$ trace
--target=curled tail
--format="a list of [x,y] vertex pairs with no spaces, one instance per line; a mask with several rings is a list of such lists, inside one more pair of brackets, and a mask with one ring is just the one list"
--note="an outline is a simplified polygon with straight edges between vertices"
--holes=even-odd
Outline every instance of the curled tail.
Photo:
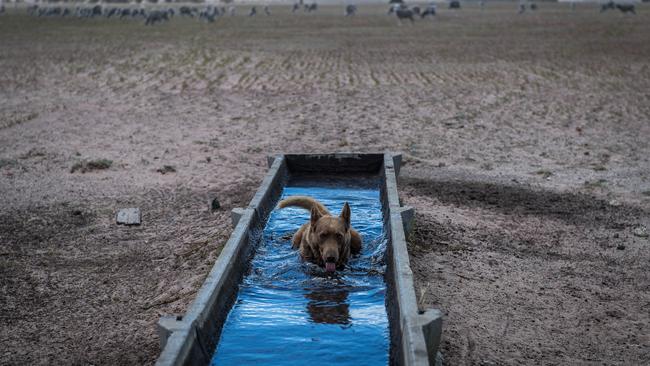
[[279,202],[278,207],[281,208],[289,207],[291,206],[300,207],[310,211],[315,208],[323,215],[330,215],[330,214],[326,207],[316,200],[310,197],[306,196],[293,196]]

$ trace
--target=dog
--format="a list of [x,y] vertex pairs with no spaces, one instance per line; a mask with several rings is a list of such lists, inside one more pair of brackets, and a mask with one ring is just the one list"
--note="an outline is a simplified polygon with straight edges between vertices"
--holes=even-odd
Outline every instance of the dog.
[[340,216],[336,217],[331,215],[327,209],[321,203],[310,197],[304,196],[292,196],[280,202],[278,206],[281,209],[287,207],[298,207],[311,211],[310,221],[302,225],[300,229],[292,236],[292,248],[299,249],[302,258],[325,268],[326,272],[333,273],[338,269],[343,269],[351,255],[360,253],[362,246],[362,240],[360,234],[351,227],[351,212],[348,202],[344,204]]

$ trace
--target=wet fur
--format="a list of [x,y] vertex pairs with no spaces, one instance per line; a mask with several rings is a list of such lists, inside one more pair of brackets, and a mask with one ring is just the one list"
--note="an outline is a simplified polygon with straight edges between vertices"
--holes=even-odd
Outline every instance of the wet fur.
[[299,249],[302,258],[323,267],[328,258],[335,258],[336,268],[340,269],[344,267],[351,255],[361,252],[362,242],[360,234],[350,226],[351,211],[347,202],[345,203],[340,216],[332,216],[327,209],[321,203],[310,197],[304,196],[293,196],[279,202],[279,208],[292,207],[300,207],[310,211],[311,215],[310,221],[306,223],[293,235],[292,242],[293,249]]

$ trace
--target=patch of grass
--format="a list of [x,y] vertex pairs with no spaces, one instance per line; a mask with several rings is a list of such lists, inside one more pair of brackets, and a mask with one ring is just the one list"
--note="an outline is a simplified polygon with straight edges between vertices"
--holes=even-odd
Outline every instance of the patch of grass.
[[19,114],[10,116],[7,118],[3,118],[0,115],[0,128],[7,128],[30,121],[38,117],[38,113],[29,113],[27,114]]
[[550,171],[548,170],[542,169],[537,171],[536,170],[535,174],[540,176],[545,179],[553,175],[554,174]]
[[599,165],[601,164],[593,166],[593,170],[596,171],[604,171],[608,169],[603,165]]
[[596,181],[586,181],[584,182],[584,186],[587,188],[602,188],[606,186],[607,180],[603,179],[600,179]]
[[98,160],[84,161],[78,162],[73,165],[70,170],[71,174],[79,171],[82,173],[90,172],[98,170],[105,170],[110,168],[112,164],[112,160],[104,159],[96,159]]
[[165,165],[161,168],[157,169],[157,173],[158,172],[162,174],[173,173],[177,172],[174,166],[169,165]]
[[647,191],[642,191],[641,194],[645,196],[650,196],[650,190],[645,190]]
[[468,250],[468,246],[464,245],[460,243],[453,243],[448,245],[447,250],[451,252],[461,252],[463,251]]
[[494,166],[490,163],[486,163],[488,162],[481,164],[481,168],[485,170],[492,171],[490,170],[494,170]]
[[42,157],[46,156],[46,151],[42,149],[33,148],[23,155],[20,156],[20,159],[27,159],[35,157]]
[[16,166],[19,163],[14,159],[10,159],[0,158],[0,168]]

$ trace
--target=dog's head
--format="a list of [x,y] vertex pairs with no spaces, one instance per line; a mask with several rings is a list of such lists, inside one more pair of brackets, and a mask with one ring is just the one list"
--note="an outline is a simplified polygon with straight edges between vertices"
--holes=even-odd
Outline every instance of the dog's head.
[[340,216],[335,216],[323,215],[318,209],[314,208],[311,210],[310,227],[309,234],[310,238],[309,242],[313,253],[318,254],[318,261],[319,265],[324,266],[327,272],[334,272],[337,267],[342,267],[348,259],[350,248],[350,227],[351,211],[347,201],[343,207]]

